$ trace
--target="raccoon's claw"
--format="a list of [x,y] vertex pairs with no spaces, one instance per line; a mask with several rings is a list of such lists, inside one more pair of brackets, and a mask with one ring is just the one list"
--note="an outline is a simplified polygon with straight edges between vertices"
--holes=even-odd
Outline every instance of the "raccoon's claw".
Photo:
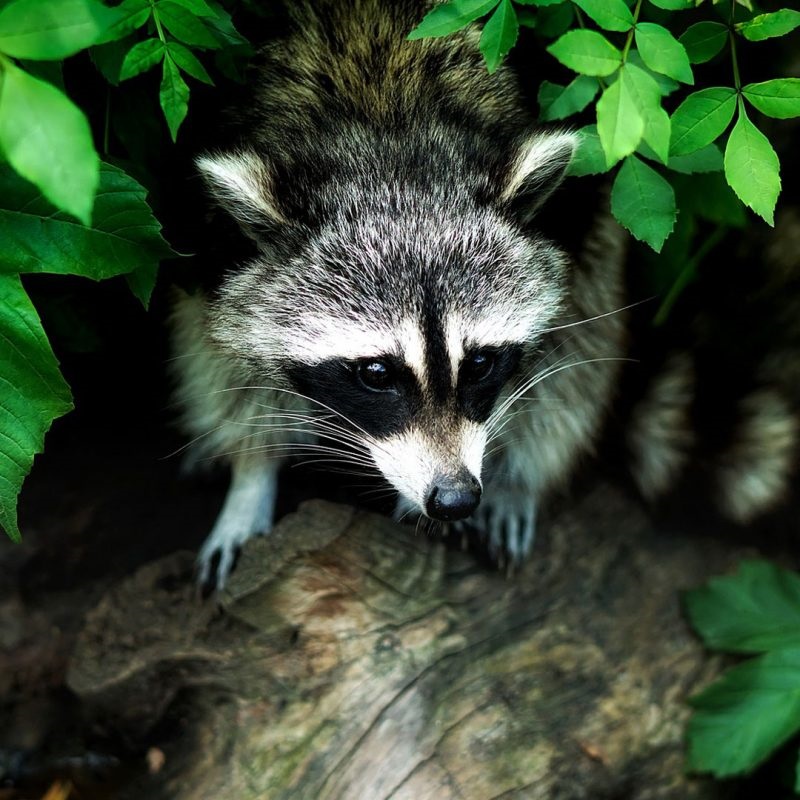
[[532,501],[526,498],[526,503],[512,502],[491,503],[478,513],[479,526],[487,535],[490,554],[501,568],[507,565],[511,569],[518,567],[528,555],[534,542],[536,529],[536,510]]
[[208,597],[214,590],[223,590],[229,576],[234,569],[244,543],[255,534],[248,532],[233,533],[215,528],[205,542],[198,555],[197,564],[198,575],[197,579],[202,598]]

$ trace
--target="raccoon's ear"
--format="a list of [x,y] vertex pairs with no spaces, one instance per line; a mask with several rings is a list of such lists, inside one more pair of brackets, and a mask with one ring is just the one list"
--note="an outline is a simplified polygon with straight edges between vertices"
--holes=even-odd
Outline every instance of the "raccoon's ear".
[[215,201],[238,221],[246,233],[253,235],[260,230],[286,221],[279,207],[275,194],[275,179],[264,159],[251,150],[238,150],[226,153],[214,153],[201,156],[196,161],[196,165],[207,184]]
[[567,132],[557,133],[537,133],[524,140],[518,148],[516,156],[512,162],[499,198],[500,203],[510,206],[514,213],[524,222],[528,221],[562,182],[577,145],[578,135]]

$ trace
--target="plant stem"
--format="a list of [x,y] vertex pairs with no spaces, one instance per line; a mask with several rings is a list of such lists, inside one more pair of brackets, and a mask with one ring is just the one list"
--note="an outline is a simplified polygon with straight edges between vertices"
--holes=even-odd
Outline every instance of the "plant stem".
[[734,29],[734,22],[735,0],[731,0],[731,7],[728,28],[734,81],[737,94],[741,94],[741,82],[737,55],[736,44]]
[[105,113],[103,137],[103,151],[104,155],[108,156],[110,138],[111,96],[110,86],[106,86],[106,96]]
[[700,263],[708,254],[724,237],[727,231],[726,227],[720,225],[707,238],[692,257],[690,257],[670,288],[666,296],[662,302],[653,320],[653,325],[658,326],[662,325],[667,319],[671,310],[682,291],[692,280]]
[[633,24],[627,35],[626,41],[623,49],[622,58],[622,64],[626,63],[627,58],[634,36],[636,24],[637,24],[643,0],[637,0],[633,15]]
[[166,39],[159,17],[155,4],[155,0],[149,0],[151,8],[151,12],[155,23],[158,35],[160,40],[165,44],[167,43]]

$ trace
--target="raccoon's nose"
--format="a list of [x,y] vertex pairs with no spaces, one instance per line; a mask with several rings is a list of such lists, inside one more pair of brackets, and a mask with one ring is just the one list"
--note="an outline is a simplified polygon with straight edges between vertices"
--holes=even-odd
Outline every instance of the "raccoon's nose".
[[470,516],[478,506],[481,496],[481,485],[471,474],[467,473],[454,479],[448,479],[442,478],[435,481],[426,503],[426,511],[428,516],[434,519],[446,522],[460,520]]

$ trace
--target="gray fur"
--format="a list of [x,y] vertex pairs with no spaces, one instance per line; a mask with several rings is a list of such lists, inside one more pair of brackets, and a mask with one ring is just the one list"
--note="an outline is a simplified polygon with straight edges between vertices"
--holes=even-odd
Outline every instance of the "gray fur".
[[[290,37],[267,46],[252,80],[254,103],[241,113],[242,140],[229,151],[205,154],[197,161],[214,199],[258,241],[260,255],[226,277],[216,293],[179,297],[175,312],[176,370],[194,457],[228,459],[236,477],[262,459],[282,460],[296,446],[338,447],[342,438],[355,443],[358,463],[375,463],[411,506],[422,511],[426,488],[435,477],[466,467],[486,485],[481,512],[490,523],[494,543],[519,560],[532,545],[534,509],[568,477],[577,459],[592,447],[611,397],[623,344],[622,293],[623,236],[607,217],[599,217],[579,270],[565,251],[532,231],[528,219],[561,180],[575,141],[566,132],[535,132],[512,73],[505,67],[489,77],[476,47],[477,29],[443,39],[408,42],[404,36],[425,11],[425,3],[358,0],[353,3],[291,3],[291,14],[303,22]],[[286,365],[312,365],[336,356],[352,359],[388,353],[401,357],[418,376],[424,394],[413,420],[400,433],[377,441],[341,419],[326,429],[326,408],[299,397]],[[433,308],[446,334],[453,384],[462,356],[471,346],[521,345],[521,368],[496,400],[498,407],[531,376],[554,372],[508,408],[523,413],[476,424],[462,418],[452,400],[433,399],[425,366],[424,320]],[[217,585],[224,583],[230,552],[243,539],[241,530],[226,543],[218,530],[236,527],[226,506],[226,523],[219,523],[200,557],[205,578],[214,552],[222,553]],[[490,436],[492,452],[484,468],[484,447]],[[256,515],[241,509],[245,528]]]
[[[223,586],[236,549],[247,537],[269,530],[277,465],[294,454],[309,454],[379,470],[400,494],[399,508],[423,512],[432,481],[467,471],[482,484],[483,498],[474,519],[486,529],[493,550],[518,562],[532,547],[537,511],[595,447],[614,396],[627,342],[623,269],[627,239],[605,210],[599,212],[583,245],[567,250],[536,232],[536,212],[561,181],[575,142],[570,133],[537,131],[508,67],[489,77],[478,51],[476,26],[449,38],[408,42],[405,37],[427,8],[422,0],[305,0],[288,4],[297,25],[290,36],[266,46],[250,79],[253,103],[234,112],[242,134],[228,150],[203,154],[197,161],[214,203],[235,219],[258,248],[258,255],[226,274],[216,291],[178,297],[175,309],[175,367],[194,459],[227,460],[234,475],[228,503],[201,553],[201,578]],[[311,399],[296,378],[298,365],[310,376],[328,364],[388,356],[405,365],[416,387],[413,415],[389,435],[376,436],[332,408],[323,395]],[[489,419],[467,419],[456,395],[462,360],[475,349],[503,346],[521,353],[517,373],[502,387]],[[644,479],[654,492],[667,489],[683,459],[678,465]],[[649,406],[683,415],[672,396],[661,399],[657,382]],[[631,434],[633,448],[648,448],[645,424]],[[431,367],[436,349],[444,351],[433,374]],[[659,385],[670,394],[674,384],[667,378]],[[211,572],[214,555],[221,556],[215,576]]]

